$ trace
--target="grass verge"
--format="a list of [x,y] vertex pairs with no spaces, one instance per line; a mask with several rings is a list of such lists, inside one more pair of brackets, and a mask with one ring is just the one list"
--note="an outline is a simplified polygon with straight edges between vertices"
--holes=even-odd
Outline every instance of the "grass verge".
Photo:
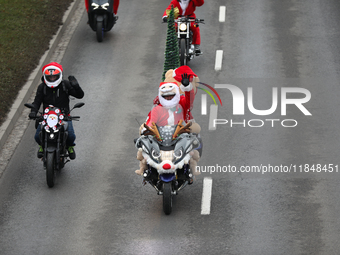
[[30,74],[37,66],[41,57],[49,47],[49,43],[53,36],[57,31],[62,22],[63,15],[73,0],[0,0],[0,125],[3,123],[10,108],[20,90],[26,82]]

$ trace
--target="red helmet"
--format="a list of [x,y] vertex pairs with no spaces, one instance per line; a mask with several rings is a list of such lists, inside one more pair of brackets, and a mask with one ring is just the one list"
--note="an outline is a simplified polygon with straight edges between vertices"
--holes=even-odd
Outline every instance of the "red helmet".
[[56,87],[61,83],[62,79],[62,72],[63,70],[61,65],[55,62],[51,62],[43,67],[42,69],[44,80],[47,86],[51,88],[55,88]]

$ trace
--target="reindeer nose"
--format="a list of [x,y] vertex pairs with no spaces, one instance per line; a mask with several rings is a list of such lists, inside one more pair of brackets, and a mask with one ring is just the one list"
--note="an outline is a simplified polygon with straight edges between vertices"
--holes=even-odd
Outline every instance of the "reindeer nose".
[[167,163],[163,165],[163,169],[167,170],[171,168],[171,165],[168,163]]

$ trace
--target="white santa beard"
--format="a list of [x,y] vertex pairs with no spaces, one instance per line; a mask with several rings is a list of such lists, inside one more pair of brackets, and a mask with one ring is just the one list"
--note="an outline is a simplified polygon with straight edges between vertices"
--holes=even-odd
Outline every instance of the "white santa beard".
[[182,9],[183,13],[182,11],[182,15],[184,15],[187,8],[189,4],[189,1],[186,1],[182,0],[180,3],[180,5]]
[[161,94],[160,92],[159,95],[159,100],[161,104],[164,108],[172,108],[178,105],[180,100],[180,95],[179,93],[175,93],[177,94],[170,100],[166,100]]

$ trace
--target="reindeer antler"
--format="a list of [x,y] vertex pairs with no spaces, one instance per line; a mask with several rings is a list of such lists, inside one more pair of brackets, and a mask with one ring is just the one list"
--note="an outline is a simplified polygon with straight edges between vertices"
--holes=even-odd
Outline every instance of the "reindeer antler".
[[149,131],[144,132],[144,135],[154,135],[158,141],[162,141],[162,139],[160,135],[157,127],[155,123],[153,122],[152,121],[152,126],[150,127],[144,123],[144,127]]
[[184,127],[182,124],[183,120],[180,120],[172,137],[173,140],[177,138],[180,134],[185,133],[190,133],[191,131],[189,127],[193,124],[190,122],[188,122]]

